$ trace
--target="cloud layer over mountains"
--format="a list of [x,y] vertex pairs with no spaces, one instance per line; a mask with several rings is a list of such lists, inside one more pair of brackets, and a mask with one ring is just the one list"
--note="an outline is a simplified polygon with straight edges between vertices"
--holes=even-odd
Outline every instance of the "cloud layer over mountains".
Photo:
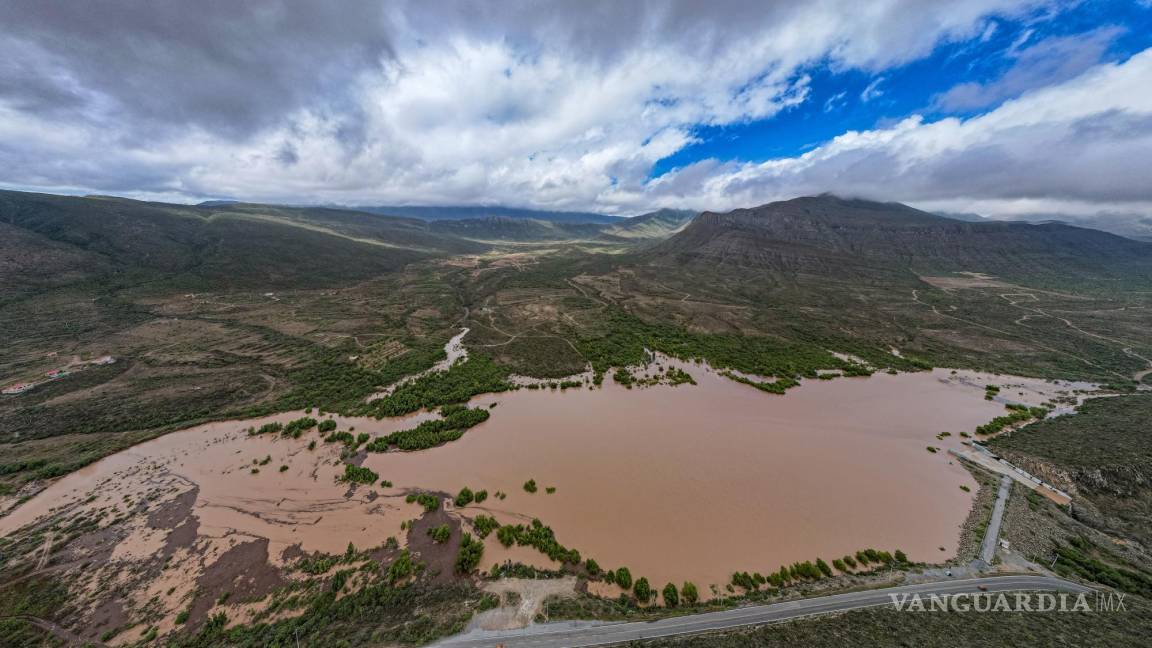
[[500,204],[631,213],[664,206],[719,209],[826,191],[908,202],[933,209],[987,213],[1152,213],[1152,83],[1152,49],[1118,61],[1101,58],[1118,26],[1023,48],[999,77],[957,86],[936,98],[935,119],[909,113],[866,130],[846,132],[803,153],[761,161],[702,158],[653,178],[653,164],[693,143],[700,127],[746,124],[810,106],[813,74],[854,70],[882,79],[886,71],[926,56],[942,44],[981,38],[999,22],[1060,10],[1059,3],[1014,0],[838,2],[495,2],[485,3],[141,2],[47,4],[0,0],[0,185],[29,190],[106,193],[179,200],[225,197],[277,202]]

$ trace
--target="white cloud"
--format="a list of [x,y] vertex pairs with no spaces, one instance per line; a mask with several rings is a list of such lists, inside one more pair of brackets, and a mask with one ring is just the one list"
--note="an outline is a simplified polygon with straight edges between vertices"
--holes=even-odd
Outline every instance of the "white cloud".
[[883,96],[884,92],[879,86],[886,79],[883,77],[877,77],[869,83],[861,93],[859,97],[861,102],[868,102]]
[[1034,88],[1055,84],[1078,75],[1100,61],[1111,44],[1125,30],[1111,25],[1072,36],[1050,38],[1025,48],[1011,46],[1009,55],[1015,62],[1000,78],[984,83],[968,82],[957,85],[934,99],[934,108],[946,112],[966,111],[988,107]]
[[[311,9],[322,16],[287,20],[282,7],[205,21],[191,8],[181,17],[190,28],[167,32],[143,15],[104,17],[74,4],[39,13],[20,3],[7,8],[11,33],[0,32],[0,183],[19,188],[194,199],[222,196],[264,201],[367,203],[498,203],[634,213],[662,205],[719,208],[828,189],[871,193],[887,199],[936,200],[1004,193],[971,159],[981,150],[996,151],[1011,170],[1045,160],[1052,139],[1087,156],[1104,156],[1103,145],[1085,144],[1069,130],[1068,108],[1035,104],[1029,111],[1057,111],[1047,123],[1000,125],[1013,108],[1008,103],[982,121],[925,123],[912,118],[888,129],[846,134],[804,156],[754,165],[705,161],[649,181],[652,164],[691,143],[696,125],[727,125],[768,117],[808,100],[807,66],[817,63],[869,71],[879,83],[883,70],[927,54],[940,42],[981,37],[990,27],[989,15],[1018,15],[1044,0],[976,0],[959,4],[933,0],[804,3],[723,1],[702,3],[389,3],[382,12]],[[188,82],[189,51],[211,62],[191,87],[196,101],[187,114],[178,100]],[[957,193],[943,174],[950,163],[972,177],[955,185],[984,193]],[[340,67],[319,66],[313,78],[300,60],[320,59],[333,48]],[[233,38],[247,28],[255,14],[259,48]],[[1083,172],[1066,186],[1103,188],[1103,181]],[[216,78],[227,78],[228,101],[211,102]],[[143,91],[158,98],[143,113],[133,107]],[[1020,178],[1012,184],[1031,195],[1038,180]],[[259,73],[270,79],[249,89],[241,82]],[[325,39],[309,39],[311,24],[325,28]],[[292,88],[290,101],[279,107],[274,97]],[[279,69],[271,51],[286,59],[291,72]],[[1076,128],[1107,128],[1087,119]],[[119,48],[99,38],[135,44]],[[314,44],[295,53],[295,42]]]
[[965,120],[949,118],[930,123],[915,115],[889,128],[844,134],[801,156],[753,164],[719,164],[708,160],[697,165],[708,174],[691,167],[662,177],[639,194],[614,196],[621,204],[690,204],[701,208],[724,209],[824,191],[877,199],[907,201],[929,209],[1007,216],[1035,213],[1065,213],[1078,216],[1121,211],[1152,213],[1152,185],[1146,179],[1152,164],[1152,58],[1151,48],[1122,63],[1099,65],[1060,85],[1034,90],[985,114]]

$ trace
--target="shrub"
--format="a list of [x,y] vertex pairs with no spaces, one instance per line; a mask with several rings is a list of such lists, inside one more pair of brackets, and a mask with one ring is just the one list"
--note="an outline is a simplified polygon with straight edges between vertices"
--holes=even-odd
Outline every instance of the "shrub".
[[468,409],[461,406],[445,407],[441,410],[442,418],[423,422],[411,429],[399,431],[373,440],[365,449],[374,452],[386,452],[390,447],[394,446],[403,451],[413,451],[435,447],[459,439],[467,429],[488,419],[489,411],[479,408]]
[[538,489],[537,485],[534,479],[530,479],[523,484],[523,488],[526,492],[531,493],[536,493]]
[[450,538],[451,532],[448,524],[444,524],[428,529],[427,532],[433,542],[438,544],[446,542]]
[[379,477],[377,473],[367,468],[350,464],[346,464],[344,474],[341,481],[368,485],[374,483]]
[[412,575],[414,568],[410,553],[408,549],[403,549],[389,567],[388,572],[389,579],[394,583],[404,579]]
[[691,582],[685,582],[681,588],[681,595],[685,603],[690,605],[694,604],[698,601],[699,597],[697,588],[695,584]]
[[279,433],[284,427],[280,422],[271,422],[263,425],[258,429],[253,431],[250,429],[250,434],[257,434],[255,435],[270,433]]
[[675,607],[679,605],[679,593],[677,587],[671,583],[665,585],[662,591],[665,607]]
[[457,571],[462,574],[467,574],[472,572],[480,562],[483,554],[483,542],[474,538],[469,534],[464,534],[462,540],[455,564]]
[[468,487],[464,487],[459,492],[454,501],[455,506],[459,508],[465,507],[473,502],[475,498],[474,493]]
[[483,502],[487,499],[488,495],[487,490],[480,490],[475,492],[474,499],[475,503],[479,504]]
[[507,548],[516,543],[517,535],[516,527],[512,525],[503,525],[497,531],[497,538],[502,545]]
[[652,590],[648,580],[644,577],[637,579],[633,587],[633,592],[637,600],[642,603],[648,602],[652,594]]
[[615,581],[622,589],[627,590],[632,588],[633,582],[632,576],[629,569],[626,567],[619,567],[615,573]]
[[500,526],[494,517],[485,515],[478,515],[473,521],[473,527],[477,534],[481,538],[485,538],[494,530]]
[[435,511],[439,508],[440,500],[438,497],[429,493],[409,493],[406,497],[406,503],[417,503],[424,507],[427,512]]

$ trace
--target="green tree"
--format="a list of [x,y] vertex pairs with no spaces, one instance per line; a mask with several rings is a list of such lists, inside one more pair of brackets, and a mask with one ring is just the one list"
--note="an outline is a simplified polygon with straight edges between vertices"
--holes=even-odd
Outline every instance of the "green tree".
[[833,574],[832,570],[828,563],[822,559],[818,558],[816,562],[816,566],[819,570],[821,574],[826,577],[831,577]]
[[585,563],[585,567],[588,573],[594,577],[600,574],[600,568],[597,562],[594,559],[588,558]]
[[461,508],[473,503],[475,497],[473,492],[468,487],[464,487],[459,492],[454,501],[456,507]]
[[633,588],[633,592],[637,600],[642,603],[647,603],[652,595],[652,589],[646,577],[641,577],[635,581]]
[[484,548],[483,541],[474,538],[469,534],[465,533],[463,536],[455,565],[458,572],[462,574],[468,574],[475,570],[482,557]]
[[901,550],[897,549],[894,553],[894,557],[897,562],[902,563],[908,563],[909,561],[907,555]]
[[389,579],[394,583],[411,576],[414,570],[414,566],[408,549],[403,549],[389,567],[388,572]]
[[621,567],[616,570],[615,580],[617,585],[619,585],[622,589],[627,590],[632,588],[633,582],[632,576],[629,569],[626,567]]
[[530,479],[523,484],[523,488],[526,492],[531,493],[536,493],[538,489],[537,485],[534,479]]
[[685,603],[691,605],[695,604],[699,598],[697,587],[694,583],[685,581],[681,588],[681,594]]
[[665,585],[662,591],[665,607],[675,607],[679,605],[679,593],[677,587],[671,583]]
[[444,524],[431,528],[426,531],[433,541],[433,542],[438,544],[446,542],[450,537],[451,533],[449,524]]

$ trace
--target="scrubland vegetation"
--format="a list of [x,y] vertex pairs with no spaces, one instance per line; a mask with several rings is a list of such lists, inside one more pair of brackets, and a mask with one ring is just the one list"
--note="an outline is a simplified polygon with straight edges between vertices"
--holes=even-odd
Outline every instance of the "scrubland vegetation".
[[366,445],[366,450],[373,452],[385,452],[394,447],[402,451],[413,451],[431,448],[459,439],[470,428],[487,420],[490,415],[488,410],[483,408],[470,408],[460,405],[446,405],[440,410],[441,418],[422,422],[412,429],[400,431],[374,439]]

